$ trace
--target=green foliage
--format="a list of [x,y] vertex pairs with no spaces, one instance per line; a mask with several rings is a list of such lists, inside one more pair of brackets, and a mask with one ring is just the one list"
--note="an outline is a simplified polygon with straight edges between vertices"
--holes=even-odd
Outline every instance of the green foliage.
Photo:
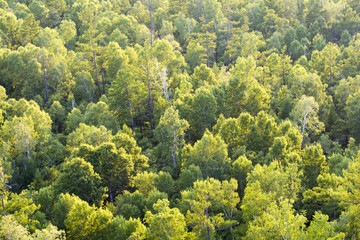
[[169,201],[165,199],[163,200],[158,200],[158,202],[154,204],[154,209],[156,212],[156,214],[152,214],[151,212],[147,212],[145,216],[145,222],[150,225],[147,229],[147,239],[157,239],[161,238],[166,239],[186,239],[188,234],[187,232],[185,218],[180,212],[177,208],[169,208]]
[[74,131],[68,135],[67,144],[68,149],[69,151],[73,151],[77,149],[82,145],[80,144],[87,144],[93,146],[98,146],[102,143],[111,141],[112,136],[111,132],[107,131],[107,130],[103,125],[98,128],[94,126],[89,126],[85,124],[81,123],[80,123],[78,128]]
[[272,162],[269,166],[263,165],[265,166],[256,165],[253,171],[247,176],[247,184],[245,190],[244,199],[243,197],[241,208],[243,212],[243,217],[246,222],[251,221],[255,218],[263,213],[269,206],[273,202],[275,202],[280,199],[289,199],[293,201],[297,200],[301,187],[301,179],[302,173],[299,169],[296,163],[294,163],[285,168],[280,167],[276,162]]
[[318,0],[256,0],[162,0],[134,1],[63,0],[29,1],[0,0],[0,214],[0,239],[65,239],[114,239],[359,239],[358,175],[360,128],[360,41],[357,36],[360,8],[357,0],[322,1]]
[[138,219],[130,218],[129,220],[125,220],[122,216],[118,217],[118,216],[114,218],[114,219],[109,225],[107,228],[108,230],[107,239],[127,239],[131,240],[133,239],[140,240],[145,239],[146,233],[146,228],[144,224]]
[[206,131],[202,139],[196,142],[190,150],[188,157],[183,164],[185,168],[189,167],[192,165],[199,166],[202,173],[203,177],[212,177],[218,179],[225,179],[228,174],[230,170],[230,160],[228,157],[227,147],[224,141],[217,135],[215,136],[208,131]]
[[320,145],[314,145],[306,148],[304,152],[303,158],[304,168],[304,186],[307,188],[311,188],[315,186],[316,186],[316,180],[319,174],[321,174],[326,166],[327,165],[325,156],[323,155],[323,151]]
[[28,232],[27,228],[19,224],[13,215],[7,215],[1,218],[0,236],[4,239],[25,240],[59,240],[57,239],[65,240],[65,234],[63,230],[59,230],[54,226],[50,224],[44,229],[40,230],[37,229],[32,235]]
[[246,239],[276,239],[289,238],[298,239],[303,237],[303,230],[305,227],[306,218],[301,215],[294,215],[295,211],[292,207],[291,202],[284,200],[277,204],[272,202],[269,207],[253,221],[250,223],[249,228],[247,232]]
[[70,209],[64,222],[68,239],[107,239],[107,228],[110,224],[114,215],[109,210],[99,209],[93,206],[89,206],[88,203],[80,200],[73,203]]
[[102,185],[100,176],[95,172],[92,165],[84,160],[80,158],[74,158],[70,160],[65,162],[61,167],[60,173],[55,181],[52,185],[56,194],[67,193],[74,194],[78,196],[82,199],[90,203],[96,203],[98,206],[102,200],[105,188]]
[[192,134],[194,139],[200,139],[204,133],[206,129],[211,129],[214,124],[215,124],[216,118],[217,105],[216,100],[213,94],[206,88],[202,86],[202,88],[197,89],[191,103],[191,113],[190,117],[189,122],[191,129]]
[[198,180],[203,180],[202,173],[200,167],[193,165],[191,165],[186,168],[182,170],[177,181],[177,184],[180,190],[185,190],[192,187],[194,182]]
[[347,105],[346,109],[349,120],[349,124],[351,135],[355,138],[357,142],[359,142],[360,136],[360,131],[359,124],[357,124],[359,121],[359,114],[358,114],[360,110],[359,108],[360,98],[360,91],[359,91],[353,95],[351,95],[348,99],[346,103]]
[[155,136],[160,143],[158,146],[159,154],[158,167],[161,168],[161,166],[173,166],[176,174],[179,161],[177,157],[181,151],[182,147],[184,144],[184,139],[185,131],[190,127],[187,121],[179,118],[179,112],[172,107],[171,107],[166,110],[164,114],[160,119],[159,123],[155,130]]
[[318,116],[318,112],[319,106],[318,104],[313,97],[310,97],[303,95],[299,101],[297,103],[290,114],[291,118],[299,125],[303,139],[302,145],[304,146],[304,142],[305,138],[309,132],[316,134],[322,131],[324,127],[323,123],[319,121]]
[[232,219],[234,211],[240,200],[236,191],[237,189],[237,184],[236,180],[232,179],[229,181],[223,181],[222,183],[218,180],[212,178],[208,178],[203,181],[196,181],[192,190],[182,191],[182,201],[187,202],[189,206],[190,210],[187,211],[186,216],[186,223],[192,227],[193,231],[198,237],[203,236],[209,238],[214,236],[215,231],[228,228],[236,224],[236,220]]

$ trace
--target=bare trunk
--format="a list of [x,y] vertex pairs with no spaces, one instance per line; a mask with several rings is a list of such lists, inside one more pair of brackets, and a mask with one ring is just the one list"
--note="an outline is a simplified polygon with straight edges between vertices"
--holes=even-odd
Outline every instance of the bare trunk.
[[147,62],[147,67],[146,71],[147,69],[148,83],[148,90],[149,98],[150,114],[150,119],[151,127],[152,131],[154,129],[153,114],[153,103],[151,89],[150,76],[148,63]]
[[304,141],[305,137],[304,134],[306,126],[306,120],[308,113],[309,115],[310,108],[305,114],[303,119],[302,126],[302,140],[301,147],[303,150],[304,146]]
[[96,57],[94,49],[94,44],[95,43],[91,42],[92,46],[93,61],[95,73],[96,73],[96,81],[98,88],[100,96],[101,98],[102,94],[99,81],[98,72],[96,62]]
[[46,98],[46,102],[48,102],[48,87],[46,73],[45,59],[44,55],[44,51],[42,48],[42,54],[43,70],[43,75],[45,83],[45,88]]

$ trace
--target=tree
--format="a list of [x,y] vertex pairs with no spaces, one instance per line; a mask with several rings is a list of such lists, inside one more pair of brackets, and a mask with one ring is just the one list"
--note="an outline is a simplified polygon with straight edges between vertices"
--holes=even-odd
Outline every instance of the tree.
[[241,208],[243,212],[243,219],[247,222],[253,221],[264,213],[271,204],[280,200],[280,199],[287,200],[296,201],[301,188],[301,181],[302,171],[300,171],[298,166],[295,162],[284,168],[274,161],[269,166],[257,164],[247,178],[247,184],[245,190],[244,199],[243,197]]
[[100,86],[98,66],[97,65],[97,55],[101,52],[101,48],[99,45],[99,41],[105,37],[97,28],[98,24],[99,24],[98,13],[99,6],[94,3],[89,2],[84,6],[82,11],[78,13],[78,17],[81,22],[86,29],[82,36],[83,42],[79,42],[78,44],[80,52],[84,53],[85,57],[91,60],[92,67],[95,74],[95,81],[98,88],[98,93],[101,98],[102,92]]
[[238,190],[240,197],[242,197],[244,196],[244,192],[247,182],[247,178],[248,174],[250,174],[253,169],[253,166],[251,161],[246,158],[246,156],[242,155],[237,160],[232,163],[231,174],[231,176],[235,178],[237,180],[238,184],[239,185]]
[[6,109],[6,118],[0,129],[0,132],[2,137],[1,148],[6,158],[12,162],[12,167],[14,171],[12,175],[12,179],[10,184],[16,183],[13,190],[19,191],[30,183],[35,173],[35,168],[42,167],[47,163],[40,161],[43,159],[40,154],[46,152],[46,147],[50,143],[51,137],[51,120],[48,114],[43,111],[34,101],[27,101],[24,99],[17,101],[14,99],[9,99],[6,103],[4,110]]
[[77,155],[84,158],[87,161],[93,165],[96,173],[98,173],[100,178],[103,185],[107,187],[109,196],[110,202],[113,202],[115,197],[121,190],[126,189],[129,183],[129,179],[131,178],[134,166],[132,161],[131,156],[127,155],[123,148],[117,149],[114,143],[105,142],[94,148],[88,145],[82,145],[78,151]]
[[316,186],[303,192],[303,207],[306,211],[306,217],[311,220],[317,214],[316,211],[321,211],[322,213],[327,215],[327,217],[334,220],[338,218],[344,210],[344,208],[340,202],[338,195],[338,189],[342,186],[343,182],[343,178],[334,174],[326,173],[324,170],[323,173],[319,174],[316,180]]
[[323,83],[326,84],[331,87],[334,86],[337,82],[336,80],[340,74],[341,64],[339,57],[340,55],[340,51],[339,47],[335,44],[329,42],[321,52],[315,51],[313,52],[310,63],[313,68],[318,72],[321,77]]
[[188,64],[190,69],[190,73],[198,66],[205,63],[206,54],[205,56],[206,49],[198,43],[195,42],[195,40],[191,40],[189,43],[188,47],[187,45],[187,50],[185,55],[185,59]]
[[36,21],[34,15],[30,13],[28,13],[21,26],[21,30],[23,41],[22,39],[23,45],[26,45],[27,43],[31,43],[38,33],[40,29],[39,26],[39,21]]
[[252,125],[254,125],[254,121],[251,115],[247,113],[242,113],[235,119],[231,118],[224,120],[221,124],[218,119],[217,126],[219,129],[218,133],[224,141],[228,146],[229,155],[234,158],[238,151],[242,146],[247,147],[249,143],[249,138],[248,138],[250,131]]
[[318,103],[315,101],[314,97],[310,97],[303,95],[299,101],[296,104],[294,108],[290,114],[291,118],[297,123],[300,124],[302,137],[303,135],[302,147],[304,147],[305,142],[305,138],[309,132],[314,132],[312,133],[316,134],[322,131],[324,127],[324,123],[320,122],[317,115],[319,107]]
[[84,113],[83,118],[83,122],[88,125],[91,126],[97,126],[95,127],[105,126],[108,130],[112,130],[114,134],[117,131],[118,127],[118,123],[117,123],[115,115],[114,115],[109,111],[109,107],[106,103],[102,101],[98,101],[96,104],[92,103],[89,103]]
[[232,179],[229,181],[223,181],[222,183],[218,180],[212,178],[208,178],[203,181],[196,181],[192,190],[182,191],[182,201],[187,202],[190,208],[187,212],[186,217],[187,224],[192,227],[193,231],[197,237],[204,237],[209,240],[214,237],[215,231],[223,230],[231,227],[237,223],[232,218],[236,207],[240,200],[236,191],[237,189],[237,184],[236,180]]
[[111,223],[113,219],[113,214],[108,210],[100,208],[96,208],[95,206],[91,206],[86,202],[80,200],[76,200],[70,208],[64,223],[65,223],[68,239],[76,240],[81,239],[107,239],[107,229]]
[[135,176],[132,182],[132,185],[138,189],[140,193],[144,193],[147,197],[151,191],[155,190],[154,179],[155,181],[156,174],[152,172],[149,172],[145,171],[140,173]]
[[298,239],[303,238],[303,233],[305,226],[306,218],[301,215],[295,215],[295,211],[292,206],[292,203],[287,200],[283,200],[278,204],[272,202],[268,208],[253,221],[249,225],[249,227],[245,239]]
[[53,29],[46,28],[42,29],[34,40],[35,45],[41,48],[37,56],[37,60],[41,65],[41,70],[44,81],[45,91],[45,102],[47,103],[49,100],[49,94],[50,86],[55,83],[54,80],[58,80],[54,77],[60,72],[57,68],[60,63],[61,59],[61,55],[58,53],[66,53],[66,50],[63,45],[64,44],[60,38],[58,33]]
[[184,190],[188,189],[192,187],[194,182],[198,180],[203,180],[201,170],[198,166],[192,165],[190,165],[190,166],[182,170],[180,174],[179,173],[179,177],[177,180],[177,185],[180,190]]
[[24,227],[18,223],[13,215],[5,215],[1,220],[0,235],[3,239],[24,240],[65,240],[65,232],[62,230],[57,230],[57,228],[51,224],[50,224],[45,228],[41,230],[38,229],[31,235],[26,227]]
[[32,239],[29,233],[26,228],[19,224],[16,220],[13,215],[7,215],[9,216],[4,216],[1,221],[0,236],[6,239],[27,240],[28,240]]
[[324,155],[323,156],[323,151],[321,147],[322,146],[318,144],[315,146],[310,146],[306,148],[303,156],[304,168],[304,184],[307,188],[311,188],[316,186],[316,180],[319,174],[321,174],[326,166],[326,159]]
[[306,239],[330,239],[328,238],[337,239],[344,239],[345,237],[345,233],[341,232],[340,233],[336,231],[336,222],[330,222],[328,221],[329,217],[326,215],[320,213],[322,212],[316,212],[309,226],[306,231]]
[[227,145],[225,143],[218,135],[215,136],[208,131],[206,131],[202,139],[196,142],[193,147],[191,147],[187,158],[184,163],[183,163],[185,167],[189,167],[191,165],[199,166],[204,177],[211,177],[222,180],[227,178],[225,177],[229,174],[230,168],[230,160],[228,157]]
[[346,102],[347,106],[345,109],[349,118],[349,122],[350,132],[353,138],[354,137],[358,143],[359,141],[360,143],[360,128],[358,122],[359,124],[359,114],[360,110],[359,106],[360,102],[360,91],[358,91],[358,92],[350,96]]
[[67,46],[70,51],[70,43],[76,36],[77,35],[76,26],[74,22],[70,20],[62,20],[58,31],[64,42]]
[[[178,110],[176,110],[172,107],[169,107],[161,118],[159,123],[155,130],[155,135],[160,143],[158,147],[160,151],[164,151],[161,153],[166,155],[164,156],[169,156],[171,152],[172,161],[176,177],[177,175],[177,161],[176,157],[178,156],[184,143],[184,139],[185,131],[190,127],[186,120],[180,119]],[[168,159],[163,165],[170,165]]]
[[63,193],[67,193],[74,194],[78,196],[82,199],[90,203],[94,203],[98,205],[101,203],[105,190],[102,185],[100,176],[95,172],[92,165],[84,160],[80,158],[75,158],[63,163],[62,169],[59,175],[53,184],[53,187],[57,195],[58,194]]
[[16,17],[13,12],[6,12],[6,13],[0,15],[0,27],[1,31],[5,34],[4,39],[7,45],[10,49],[16,48],[20,41],[20,39],[18,39],[19,34],[18,33],[18,29],[17,24],[18,26],[18,21]]
[[108,92],[109,100],[109,106],[110,108],[121,122],[128,122],[134,133],[135,131],[135,127],[140,127],[140,131],[142,132],[143,119],[142,114],[140,110],[146,103],[141,99],[146,99],[146,86],[144,82],[136,79],[136,72],[132,71],[131,72],[132,66],[128,66],[124,69],[120,69],[117,74]]
[[216,100],[214,96],[209,89],[203,87],[196,90],[194,97],[191,103],[191,117],[189,121],[191,127],[191,131],[193,134],[194,139],[200,139],[206,129],[211,129],[214,124],[216,119],[216,115],[217,105]]
[[73,151],[80,147],[82,143],[83,144],[88,144],[94,146],[98,146],[105,142],[109,142],[111,140],[112,136],[111,132],[107,130],[103,125],[98,128],[94,126],[89,126],[85,124],[81,123],[80,123],[78,128],[67,136],[67,147],[69,151]]
[[188,234],[187,232],[185,218],[180,212],[178,208],[169,208],[169,201],[166,199],[162,200],[158,200],[154,205],[154,210],[157,212],[154,214],[149,211],[145,213],[145,222],[150,225],[147,229],[147,238],[150,239],[160,239],[158,238],[173,240],[177,239],[179,240],[186,239]]
[[192,83],[193,87],[195,90],[202,86],[214,85],[216,84],[215,75],[211,69],[205,65],[204,64],[200,64],[202,65],[196,67],[192,76]]
[[109,225],[107,229],[108,233],[106,237],[108,238],[106,239],[133,239],[140,240],[145,239],[146,233],[146,228],[144,224],[138,219],[130,218],[129,220],[125,220],[124,218],[120,216],[116,216],[112,222]]

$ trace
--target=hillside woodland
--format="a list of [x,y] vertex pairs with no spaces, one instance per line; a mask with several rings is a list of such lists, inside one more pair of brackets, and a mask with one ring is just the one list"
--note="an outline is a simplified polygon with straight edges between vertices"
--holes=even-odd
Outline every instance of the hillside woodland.
[[89,0],[0,0],[0,239],[38,240],[67,239],[72,240],[159,239],[360,239],[360,5],[358,0]]

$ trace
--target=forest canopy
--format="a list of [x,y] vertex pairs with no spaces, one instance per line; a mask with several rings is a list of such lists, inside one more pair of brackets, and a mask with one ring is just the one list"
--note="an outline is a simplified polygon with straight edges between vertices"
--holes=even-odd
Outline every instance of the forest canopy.
[[360,5],[357,0],[80,0],[0,0],[0,239],[71,239],[130,239],[187,239],[360,239],[360,38]]

